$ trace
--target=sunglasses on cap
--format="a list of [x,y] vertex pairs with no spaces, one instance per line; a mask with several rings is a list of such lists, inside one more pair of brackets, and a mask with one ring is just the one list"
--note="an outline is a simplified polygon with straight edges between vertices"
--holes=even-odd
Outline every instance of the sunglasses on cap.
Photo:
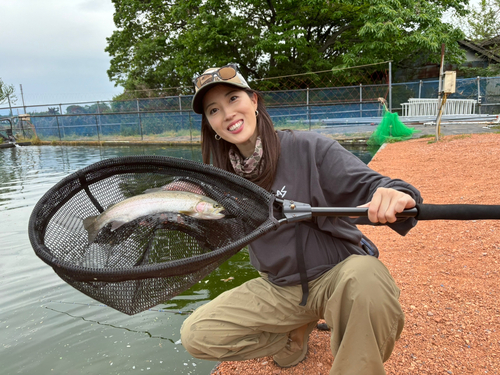
[[194,79],[193,82],[196,88],[199,89],[205,85],[211,82],[218,81],[226,81],[236,77],[237,73],[238,73],[236,65],[232,64],[227,65],[215,70],[211,72],[205,73]]

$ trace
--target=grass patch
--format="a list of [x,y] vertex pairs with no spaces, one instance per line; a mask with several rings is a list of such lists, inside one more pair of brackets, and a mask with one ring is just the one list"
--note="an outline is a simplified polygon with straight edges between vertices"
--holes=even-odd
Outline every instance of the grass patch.
[[32,145],[41,145],[42,142],[41,141],[39,137],[37,136],[33,136],[33,137],[27,140],[27,141],[31,142]]
[[194,136],[192,137],[197,137],[201,136],[201,131],[197,130],[182,129],[178,131],[168,131],[158,134],[153,134],[149,135],[144,133],[144,137],[146,137],[149,139],[153,140],[165,138],[185,137]]
[[471,138],[471,134],[460,134],[462,135],[457,135],[450,137],[445,140],[450,141],[461,139]]
[[[309,121],[305,121],[301,120],[292,122],[286,119],[282,119],[274,122],[274,125],[275,129],[280,130],[309,130]],[[320,122],[315,122],[311,121],[311,129],[319,129],[324,125]]]
[[52,136],[44,137],[42,142],[47,142],[53,144],[62,144],[70,142],[73,143],[83,142],[88,144],[92,143],[99,144],[105,141],[118,142],[130,142],[147,143],[148,141],[153,142],[176,142],[176,140],[171,138],[184,138],[178,141],[186,142],[185,137],[193,137],[193,144],[197,140],[194,138],[199,138],[201,134],[200,130],[182,129],[178,131],[168,131],[158,134],[144,134],[142,140],[140,134],[126,135],[113,134],[111,135],[99,135],[101,136],[94,135],[88,136],[71,134],[67,135],[61,139]]

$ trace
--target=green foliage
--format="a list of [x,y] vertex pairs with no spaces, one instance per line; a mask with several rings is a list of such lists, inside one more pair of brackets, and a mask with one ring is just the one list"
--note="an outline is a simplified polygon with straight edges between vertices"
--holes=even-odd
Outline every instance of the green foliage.
[[[97,103],[95,104],[82,106],[78,105],[71,105],[66,108],[66,114],[100,114],[105,113],[111,111],[111,107],[105,103]],[[59,114],[57,109],[48,108],[48,112],[44,114]],[[57,113],[53,113],[54,109]],[[51,112],[52,109],[52,113]]]
[[[475,42],[480,42],[488,40],[495,37],[500,36],[500,0],[481,0],[477,7],[470,5],[469,8],[469,15],[465,18],[466,24],[466,30],[467,38]],[[500,45],[496,45],[496,53],[500,52]]]
[[4,104],[10,100],[10,104],[14,104],[16,102],[17,98],[15,94],[15,89],[13,85],[9,85],[4,83],[2,79],[0,77],[0,104]]
[[416,58],[424,56],[438,63],[442,42],[447,44],[447,61],[460,62],[462,55],[455,41],[463,39],[463,33],[456,27],[441,21],[443,13],[450,10],[463,15],[467,0],[374,0],[370,1],[346,0],[335,2],[328,0],[282,0],[270,1],[242,0],[237,2],[226,0],[188,0],[167,2],[160,0],[113,0],[115,7],[114,21],[118,29],[108,39],[107,51],[112,59],[108,74],[111,80],[124,87],[126,91],[142,90],[140,97],[147,97],[153,88],[166,95],[191,94],[193,77],[208,68],[236,62],[253,87],[260,88],[263,78],[325,70],[392,60],[409,66]]
[[[476,43],[495,54],[500,56],[500,0],[481,0],[477,6],[471,5],[467,8],[467,15],[458,18],[456,24],[462,27],[468,39]],[[465,77],[471,77],[482,76],[484,77],[500,75],[500,64],[490,64],[486,67],[460,67],[461,74]]]
[[493,77],[500,76],[500,64],[491,64],[486,67],[473,67],[461,66],[459,70],[463,78],[471,78],[480,76],[481,77]]

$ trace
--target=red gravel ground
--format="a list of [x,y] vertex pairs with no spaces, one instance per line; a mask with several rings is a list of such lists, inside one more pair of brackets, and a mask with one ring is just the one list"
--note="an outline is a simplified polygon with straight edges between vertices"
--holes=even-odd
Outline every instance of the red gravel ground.
[[[400,299],[406,318],[405,329],[385,367],[388,374],[499,374],[500,368],[500,220],[484,221],[421,221],[407,236],[401,237],[386,227],[361,226],[364,233],[377,244],[381,252],[380,258],[390,270],[402,292]],[[436,143],[432,137],[390,144],[378,152],[370,163],[371,168],[391,177],[403,179],[420,189],[425,203],[442,204],[500,204],[500,134],[475,134],[443,137]],[[310,337],[308,354],[305,360],[293,368],[282,369],[276,366],[270,357],[247,361],[221,363],[212,371],[215,375],[250,374],[307,374],[328,375],[333,359],[329,346],[329,332],[314,330]]]

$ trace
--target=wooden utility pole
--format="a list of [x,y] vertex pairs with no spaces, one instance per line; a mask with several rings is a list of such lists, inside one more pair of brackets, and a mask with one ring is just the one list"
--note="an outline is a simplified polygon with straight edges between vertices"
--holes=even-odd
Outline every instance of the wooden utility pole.
[[442,43],[441,52],[441,59],[439,77],[438,98],[438,102],[440,103],[437,117],[436,122],[436,141],[439,141],[440,125],[443,107],[446,101],[446,94],[443,98],[443,100],[441,100],[442,92],[442,84],[444,65],[445,45],[446,44]]

